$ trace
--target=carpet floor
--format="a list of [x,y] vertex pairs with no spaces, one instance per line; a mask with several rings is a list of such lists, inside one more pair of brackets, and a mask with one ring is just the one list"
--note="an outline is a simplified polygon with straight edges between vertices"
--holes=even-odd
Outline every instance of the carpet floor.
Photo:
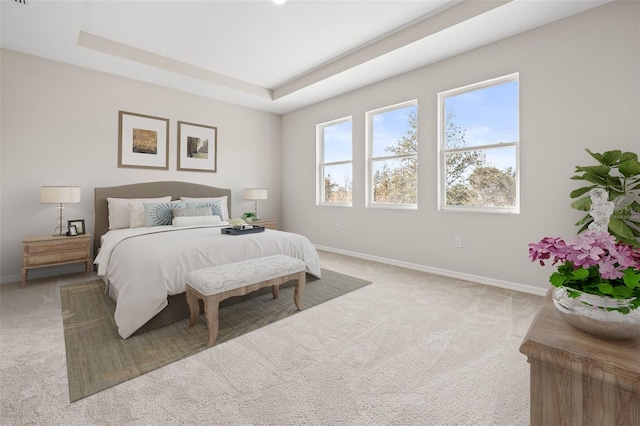
[[[70,401],[75,401],[206,349],[208,334],[205,320],[202,316],[194,327],[186,327],[188,320],[180,321],[172,325],[123,339],[118,335],[114,319],[115,303],[105,292],[105,283],[100,279],[87,282],[71,284],[60,287]],[[278,299],[273,299],[270,292],[230,306],[222,307],[219,312],[219,330],[216,345],[297,313],[293,300],[293,287],[282,287]],[[303,307],[307,309],[372,283],[328,270],[322,270],[322,279],[308,280],[303,297]]]
[[60,287],[70,283],[88,281],[83,273],[29,281],[24,288],[19,282],[0,285],[0,425],[352,425],[525,426],[529,424],[529,365],[518,349],[544,298],[322,251],[318,252],[323,268],[371,281],[370,285],[227,341],[77,401],[69,404]]

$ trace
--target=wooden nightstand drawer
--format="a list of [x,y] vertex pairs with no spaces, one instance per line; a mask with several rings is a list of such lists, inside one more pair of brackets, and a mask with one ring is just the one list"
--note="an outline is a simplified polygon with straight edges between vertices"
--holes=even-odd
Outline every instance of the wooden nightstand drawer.
[[87,250],[69,251],[58,251],[52,250],[51,252],[28,256],[24,258],[24,267],[49,266],[56,264],[59,264],[84,261],[87,257]]
[[257,221],[247,222],[252,225],[262,226],[266,228],[266,229],[270,229],[277,230],[277,221],[274,219],[262,219]]
[[53,266],[72,263],[85,262],[88,275],[91,267],[90,248],[90,241],[91,237],[88,233],[83,235],[69,237],[49,236],[31,237],[23,240],[23,256],[22,279],[23,286],[26,282],[27,274],[29,269],[43,267]]
[[57,240],[50,240],[30,242],[24,242],[24,253],[30,255],[40,255],[56,253],[63,253],[71,251],[82,251],[87,249],[87,238],[78,239],[78,237],[57,237]]

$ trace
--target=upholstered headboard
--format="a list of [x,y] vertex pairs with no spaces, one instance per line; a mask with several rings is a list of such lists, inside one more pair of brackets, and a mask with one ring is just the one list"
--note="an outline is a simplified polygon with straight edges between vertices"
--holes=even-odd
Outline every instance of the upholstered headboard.
[[108,231],[109,225],[108,217],[109,215],[107,198],[153,198],[171,195],[172,200],[177,200],[181,197],[211,197],[228,196],[227,205],[229,212],[231,212],[231,193],[230,189],[224,189],[186,182],[168,181],[156,182],[141,183],[110,187],[94,188],[94,235],[93,250],[94,256],[97,255],[100,244],[101,237]]

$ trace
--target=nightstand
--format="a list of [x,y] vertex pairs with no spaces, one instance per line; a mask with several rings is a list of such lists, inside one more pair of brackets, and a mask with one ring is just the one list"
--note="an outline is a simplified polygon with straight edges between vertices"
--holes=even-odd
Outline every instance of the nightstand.
[[22,280],[22,285],[26,285],[27,274],[29,269],[53,266],[74,263],[84,262],[86,265],[87,276],[90,274],[92,261],[90,255],[90,233],[71,237],[61,236],[46,236],[30,237],[23,240],[23,266],[21,270]]
[[267,229],[277,230],[277,221],[274,219],[261,219],[256,221],[248,222],[248,224],[253,225],[262,226],[266,228]]

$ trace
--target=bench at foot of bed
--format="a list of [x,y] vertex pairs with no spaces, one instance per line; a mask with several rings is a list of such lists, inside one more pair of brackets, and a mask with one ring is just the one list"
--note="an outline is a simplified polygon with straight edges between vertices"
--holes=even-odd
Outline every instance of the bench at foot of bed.
[[199,316],[199,306],[198,299],[203,299],[205,315],[209,333],[208,347],[213,346],[217,337],[218,329],[218,311],[220,302],[230,297],[241,296],[264,287],[271,286],[273,298],[278,298],[279,286],[291,280],[295,280],[294,302],[298,310],[302,310],[302,296],[304,289],[306,277],[305,273],[306,265],[302,260],[282,255],[274,255],[211,267],[189,272],[186,277],[186,297],[190,312],[189,328],[195,324]]

